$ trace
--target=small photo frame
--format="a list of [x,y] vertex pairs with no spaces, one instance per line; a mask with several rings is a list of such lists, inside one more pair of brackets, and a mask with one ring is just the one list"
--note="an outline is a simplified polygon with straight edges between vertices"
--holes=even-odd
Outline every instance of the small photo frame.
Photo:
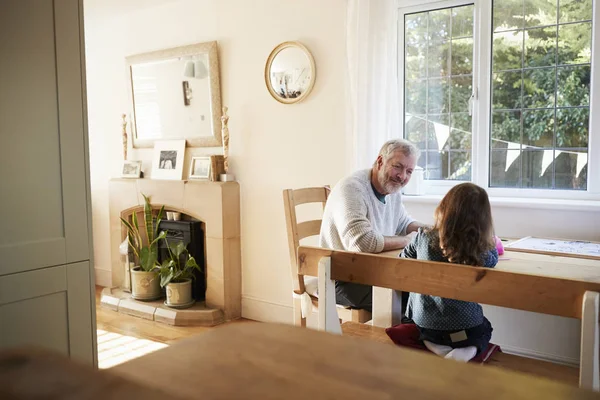
[[142,162],[140,161],[130,161],[126,160],[123,162],[121,178],[140,178],[141,174],[141,170]]
[[189,179],[204,179],[208,180],[210,178],[211,170],[211,160],[210,156],[193,156],[191,162],[189,175]]
[[152,178],[155,179],[178,180],[182,180],[184,158],[186,143],[185,139],[179,140],[156,141],[154,145],[154,151],[152,167]]

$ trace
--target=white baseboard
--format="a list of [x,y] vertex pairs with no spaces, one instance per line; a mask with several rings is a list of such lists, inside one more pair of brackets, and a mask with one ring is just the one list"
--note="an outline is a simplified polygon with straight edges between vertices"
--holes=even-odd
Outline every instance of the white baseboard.
[[293,324],[293,310],[291,306],[268,302],[267,301],[243,295],[242,298],[242,318],[264,322],[288,324]]
[[497,343],[501,348],[503,352],[516,355],[550,362],[574,367],[579,367],[579,359],[552,354],[539,352],[534,350],[525,349],[513,346]]
[[112,287],[112,271],[108,270],[100,269],[95,269],[95,283],[97,286],[108,287]]

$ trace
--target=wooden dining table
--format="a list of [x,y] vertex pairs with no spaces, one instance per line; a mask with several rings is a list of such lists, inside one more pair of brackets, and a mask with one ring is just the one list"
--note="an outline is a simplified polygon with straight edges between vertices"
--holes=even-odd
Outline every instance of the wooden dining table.
[[[494,269],[510,272],[574,280],[585,282],[600,282],[600,259],[582,258],[566,255],[556,255],[540,253],[530,253],[506,249]],[[373,291],[373,326],[388,327],[400,323],[402,315],[402,307],[399,292],[390,289],[375,287]],[[388,257],[397,258],[403,250],[393,250],[379,254]],[[503,244],[511,243],[514,239],[508,239]]]

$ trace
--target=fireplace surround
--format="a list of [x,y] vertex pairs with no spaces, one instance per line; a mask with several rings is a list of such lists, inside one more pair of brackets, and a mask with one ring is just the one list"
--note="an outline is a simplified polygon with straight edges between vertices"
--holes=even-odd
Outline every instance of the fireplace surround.
[[[205,303],[198,305],[198,309],[211,310],[214,319],[214,310],[221,310],[224,320],[241,318],[241,260],[240,197],[239,184],[234,182],[188,181],[174,181],[143,179],[112,179],[109,185],[109,206],[111,233],[111,266],[112,290],[108,290],[107,294],[112,293],[121,300],[123,311],[134,305],[124,303],[122,291],[117,290],[124,285],[125,272],[119,251],[119,245],[126,236],[119,217],[133,212],[144,205],[142,193],[150,197],[153,208],[164,205],[166,210],[180,212],[194,220],[201,221],[203,226],[206,275]],[[107,299],[103,304],[113,303],[111,308],[121,308],[116,299]],[[138,309],[146,308],[151,304],[139,304]]]

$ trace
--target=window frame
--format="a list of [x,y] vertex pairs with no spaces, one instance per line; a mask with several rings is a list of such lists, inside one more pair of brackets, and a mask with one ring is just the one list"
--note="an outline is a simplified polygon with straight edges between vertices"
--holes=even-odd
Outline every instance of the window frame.
[[[588,145],[588,181],[586,190],[511,188],[490,187],[489,182],[490,165],[491,105],[491,75],[492,27],[492,1],[488,0],[397,0],[397,56],[398,100],[402,130],[404,135],[405,118],[404,97],[404,16],[408,14],[469,5],[474,6],[473,47],[473,77],[471,181],[487,190],[491,197],[501,197],[578,200],[600,200],[600,105],[594,105],[596,98],[600,99],[600,86],[596,81],[596,77],[600,77],[600,30],[596,21],[600,21],[600,0],[592,0],[592,35],[589,132]],[[435,180],[425,180],[425,193],[436,195],[444,194],[452,187],[465,181]],[[596,108],[599,115],[593,115]]]

